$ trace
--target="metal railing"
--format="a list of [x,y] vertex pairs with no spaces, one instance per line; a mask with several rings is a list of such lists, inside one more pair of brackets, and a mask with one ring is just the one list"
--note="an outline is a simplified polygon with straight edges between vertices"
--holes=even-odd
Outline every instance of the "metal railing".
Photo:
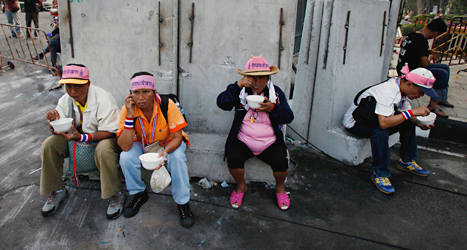
[[[57,66],[56,59],[50,60],[52,56],[51,52],[49,57],[44,51],[49,45],[49,40],[46,33],[42,30],[34,28],[20,26],[7,24],[0,24],[3,35],[0,32],[0,41],[1,45],[0,50],[0,70],[4,67],[8,67],[12,69],[15,67],[12,61],[8,61],[5,66],[3,64],[3,59],[17,61],[25,63],[33,64],[38,66],[47,68],[53,75],[59,78],[60,74]],[[45,54],[43,60],[35,57],[41,53]],[[22,32],[16,33],[18,28]],[[30,38],[26,38],[28,33]],[[13,33],[12,35],[11,29]]]
[[433,43],[432,48],[433,53],[438,55],[438,61],[443,61],[441,60],[449,61],[449,65],[454,65],[463,64],[467,62],[467,17],[455,17],[447,22],[448,28],[447,32],[443,33],[435,39]]

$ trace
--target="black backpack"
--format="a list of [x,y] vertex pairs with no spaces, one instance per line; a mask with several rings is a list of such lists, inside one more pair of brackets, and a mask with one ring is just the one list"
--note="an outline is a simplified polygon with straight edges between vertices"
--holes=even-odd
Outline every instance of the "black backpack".
[[355,121],[361,124],[369,126],[374,126],[379,127],[379,123],[378,116],[375,112],[377,102],[375,98],[371,95],[364,98],[360,100],[360,103],[357,102],[361,94],[367,90],[373,87],[383,83],[387,81],[388,79],[384,81],[374,85],[368,87],[362,90],[356,95],[354,99],[354,104],[358,107],[353,111],[352,115]]
[[[171,99],[175,104],[179,103],[178,98],[178,96],[174,94],[160,94],[161,100],[161,109],[165,119],[168,123],[167,113],[168,109],[169,99]],[[184,113],[183,107],[179,104],[177,105],[185,120],[187,123],[187,120]]]

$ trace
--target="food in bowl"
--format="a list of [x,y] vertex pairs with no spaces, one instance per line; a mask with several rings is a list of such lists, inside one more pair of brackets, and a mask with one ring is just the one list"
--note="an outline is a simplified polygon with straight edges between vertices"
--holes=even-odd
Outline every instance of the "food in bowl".
[[61,118],[57,120],[55,120],[50,122],[50,124],[54,129],[57,132],[62,132],[64,133],[69,131],[71,127],[73,119],[71,118]]
[[264,96],[258,95],[248,95],[246,98],[248,104],[250,108],[254,108],[253,109],[261,107],[260,102],[263,102],[264,100]]
[[430,125],[434,123],[436,118],[436,114],[432,112],[427,116],[420,116],[416,118],[424,125]]
[[159,166],[163,161],[163,157],[159,157],[159,154],[157,153],[146,153],[142,155],[141,154],[139,158],[144,168],[148,170],[153,170]]

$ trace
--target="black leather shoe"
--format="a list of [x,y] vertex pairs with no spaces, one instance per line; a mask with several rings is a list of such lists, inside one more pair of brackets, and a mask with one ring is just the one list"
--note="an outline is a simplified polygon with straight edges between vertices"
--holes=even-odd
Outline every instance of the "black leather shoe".
[[123,212],[124,216],[124,217],[129,218],[134,216],[138,213],[140,208],[148,199],[148,195],[147,190],[143,190],[145,191],[138,193],[134,195],[133,199],[125,208]]
[[194,216],[189,206],[189,203],[187,203],[183,205],[178,205],[179,210],[181,218],[181,225],[186,228],[189,228],[193,226],[194,224]]

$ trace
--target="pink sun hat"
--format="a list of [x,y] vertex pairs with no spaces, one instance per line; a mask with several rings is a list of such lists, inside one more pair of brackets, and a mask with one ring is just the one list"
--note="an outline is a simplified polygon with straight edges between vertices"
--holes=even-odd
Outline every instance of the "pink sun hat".
[[409,72],[409,68],[407,64],[400,70],[404,74],[401,78],[405,78],[420,87],[425,94],[431,97],[438,97],[437,93],[433,90],[433,85],[436,80],[431,71],[428,70],[424,68],[418,68],[413,70]]
[[245,72],[244,72],[239,69],[237,71],[238,74],[248,76],[272,75],[278,73],[279,69],[275,66],[270,66],[268,62],[260,55],[259,57],[255,57],[251,56],[245,66]]

